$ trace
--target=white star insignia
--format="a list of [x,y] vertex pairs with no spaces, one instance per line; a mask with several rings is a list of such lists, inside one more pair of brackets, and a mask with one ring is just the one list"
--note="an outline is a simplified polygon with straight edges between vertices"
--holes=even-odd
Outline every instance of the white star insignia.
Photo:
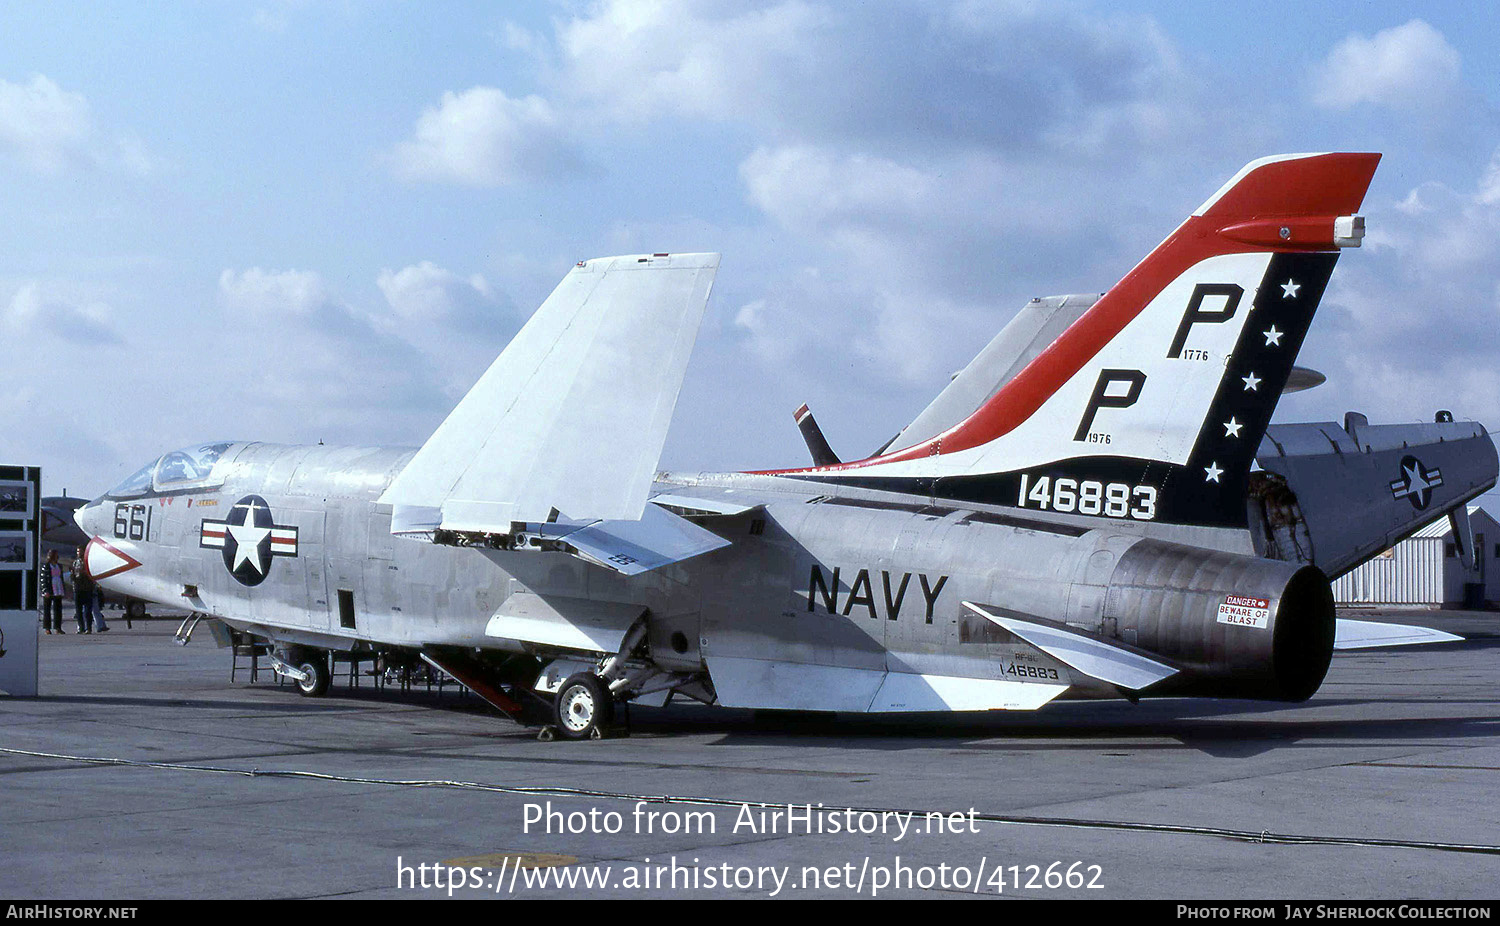
[[254,511],[258,508],[253,502],[246,506],[244,523],[238,525],[231,523],[226,525],[229,532],[236,540],[236,550],[232,569],[238,569],[242,563],[249,562],[258,574],[265,575],[265,568],[260,555],[260,542],[271,533],[269,528],[254,526]]
[[1263,332],[1266,341],[1264,346],[1279,346],[1280,339],[1284,333],[1279,331],[1273,324],[1268,331]]
[[1244,385],[1244,391],[1258,391],[1258,386],[1261,381],[1252,371],[1248,376],[1241,378]]
[[1295,298],[1300,287],[1294,280],[1290,279],[1285,284],[1281,284],[1284,293],[1283,298]]
[[1212,482],[1219,483],[1223,470],[1217,466],[1216,460],[1205,468],[1206,478],[1206,482]]
[[1243,426],[1242,424],[1237,422],[1236,418],[1232,417],[1228,422],[1223,423],[1226,432],[1224,437],[1238,437]]
[[1403,467],[1410,491],[1421,491],[1433,487],[1420,472],[1420,463],[1412,467]]

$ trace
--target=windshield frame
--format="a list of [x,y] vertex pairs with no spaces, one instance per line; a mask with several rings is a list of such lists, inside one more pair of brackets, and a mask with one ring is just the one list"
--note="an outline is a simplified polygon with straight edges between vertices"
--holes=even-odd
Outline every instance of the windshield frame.
[[[209,441],[167,452],[157,459],[153,469],[152,487],[156,494],[221,485],[224,481],[220,464],[236,442],[230,441]],[[190,474],[179,478],[164,478],[164,470],[167,466],[183,463],[192,468]]]
[[[238,441],[205,441],[164,453],[130,475],[103,495],[105,499],[123,500],[162,495],[171,495],[221,487],[225,480],[225,467],[237,454],[236,450],[244,444]],[[191,474],[182,478],[162,478],[162,466],[184,463],[191,467]]]

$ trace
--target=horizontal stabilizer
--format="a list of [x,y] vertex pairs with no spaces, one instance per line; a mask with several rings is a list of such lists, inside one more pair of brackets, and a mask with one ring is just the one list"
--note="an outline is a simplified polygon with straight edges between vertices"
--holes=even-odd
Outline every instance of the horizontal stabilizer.
[[553,596],[545,597],[528,592],[518,592],[509,596],[487,623],[485,635],[545,646],[593,652],[614,653],[619,650],[628,631],[645,610],[642,605]]
[[1413,645],[1461,641],[1463,637],[1442,631],[1418,626],[1344,619],[1336,619],[1334,650],[1350,650],[1390,646]]
[[763,506],[759,503],[748,504],[721,498],[704,498],[667,493],[659,493],[650,497],[649,502],[681,516],[691,518],[702,518],[718,516],[732,516],[747,513]]
[[386,490],[379,501],[393,505],[393,533],[445,531],[507,534],[513,522],[546,521],[555,511],[576,519],[637,519],[641,515],[719,262],[718,254],[663,254],[595,259],[581,263],[570,272]]
[[589,522],[562,521],[524,524],[517,538],[529,544],[534,537],[543,548],[560,544],[570,553],[625,575],[635,575],[678,562],[730,545],[730,541],[662,508],[652,505],[646,507],[638,520],[604,520]]
[[1124,646],[1072,628],[1067,628],[1032,617],[1023,619],[1006,610],[992,606],[982,606],[965,601],[963,606],[987,619],[1083,674],[1132,691],[1144,689],[1177,673],[1178,669]]

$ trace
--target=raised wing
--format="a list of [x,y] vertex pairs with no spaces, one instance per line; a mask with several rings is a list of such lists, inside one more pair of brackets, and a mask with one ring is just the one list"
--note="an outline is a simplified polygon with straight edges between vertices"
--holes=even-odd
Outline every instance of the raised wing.
[[393,506],[392,533],[450,532],[509,535],[519,523],[555,521],[559,516],[585,521],[640,519],[719,261],[718,254],[661,254],[601,258],[580,263],[569,273],[379,499]]

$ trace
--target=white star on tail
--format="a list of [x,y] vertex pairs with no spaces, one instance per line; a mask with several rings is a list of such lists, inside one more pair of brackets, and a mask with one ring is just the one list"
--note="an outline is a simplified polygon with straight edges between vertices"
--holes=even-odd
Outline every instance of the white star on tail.
[[1231,416],[1231,420],[1222,424],[1225,428],[1225,437],[1238,437],[1243,426],[1242,424],[1237,422],[1235,418]]
[[1264,346],[1280,346],[1279,342],[1284,332],[1279,331],[1273,324],[1268,331],[1263,332],[1266,341]]
[[1297,293],[1300,288],[1300,284],[1295,283],[1291,278],[1284,284],[1280,284],[1284,292],[1283,299],[1296,297]]
[[245,506],[244,522],[240,524],[228,523],[226,527],[237,543],[232,569],[238,569],[242,563],[249,562],[257,573],[264,575],[266,570],[260,554],[260,544],[271,532],[270,528],[258,527],[254,525],[254,513],[258,507],[252,502]]
[[1217,466],[1216,461],[1212,461],[1210,466],[1205,468],[1206,478],[1206,482],[1212,482],[1219,483],[1223,470]]
[[1258,386],[1261,381],[1252,371],[1248,376],[1241,379],[1244,384],[1244,391],[1258,391]]

